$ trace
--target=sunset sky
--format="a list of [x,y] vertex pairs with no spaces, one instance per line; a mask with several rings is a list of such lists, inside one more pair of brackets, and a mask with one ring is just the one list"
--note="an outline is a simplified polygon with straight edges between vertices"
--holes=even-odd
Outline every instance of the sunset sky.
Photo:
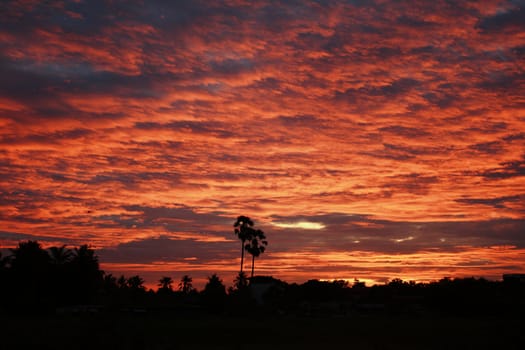
[[268,249],[256,262],[256,272],[299,283],[312,278],[361,280],[373,285],[394,278],[423,281],[470,276],[501,279],[501,273],[525,273],[525,1],[242,1],[44,1],[23,0],[0,3],[0,246],[5,254],[21,240],[38,240],[44,246],[89,244],[96,249],[103,269],[114,274],[141,274],[152,288],[162,275],[178,279],[188,273],[200,287],[206,277],[216,272],[229,286],[239,268],[240,245],[231,227],[238,215],[250,216],[269,239]]

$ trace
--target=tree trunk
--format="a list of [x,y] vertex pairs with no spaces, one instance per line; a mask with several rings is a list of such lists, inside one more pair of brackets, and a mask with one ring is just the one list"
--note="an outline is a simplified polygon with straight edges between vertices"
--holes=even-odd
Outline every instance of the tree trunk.
[[244,254],[244,241],[245,240],[241,241],[241,265],[240,270],[241,274],[243,272],[243,268]]
[[252,255],[252,263],[251,274],[251,278],[255,277],[254,276],[254,265],[255,255]]

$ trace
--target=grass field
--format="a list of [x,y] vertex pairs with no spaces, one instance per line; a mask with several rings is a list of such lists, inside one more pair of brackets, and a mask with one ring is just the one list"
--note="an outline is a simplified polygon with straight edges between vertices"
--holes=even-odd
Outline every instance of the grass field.
[[339,344],[345,348],[363,349],[524,349],[525,343],[522,320],[485,317],[472,318],[416,316],[360,315],[337,318],[314,318],[278,317],[246,318],[210,316],[188,317],[184,318],[153,314],[129,315],[100,313],[92,315],[61,315],[41,317],[1,317],[1,349],[169,349],[269,349],[273,350],[294,348],[309,349],[323,349],[322,344],[331,345]]

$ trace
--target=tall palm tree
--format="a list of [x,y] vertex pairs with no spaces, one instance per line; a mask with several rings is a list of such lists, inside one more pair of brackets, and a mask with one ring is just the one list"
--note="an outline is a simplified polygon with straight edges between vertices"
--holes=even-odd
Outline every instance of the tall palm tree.
[[252,260],[251,277],[254,278],[254,262],[256,257],[260,256],[265,250],[268,243],[265,235],[263,231],[259,229],[256,229],[250,241],[246,244],[245,248],[252,256]]
[[172,291],[172,289],[173,279],[170,277],[162,277],[159,281],[158,286],[159,286],[161,290],[163,290],[168,291],[166,290]]
[[183,294],[187,294],[191,292],[193,289],[192,283],[192,279],[190,276],[186,275],[184,275],[181,279],[179,285],[178,284],[179,289]]
[[254,228],[253,230],[254,223],[249,217],[243,216],[238,216],[238,217],[234,224],[234,232],[238,237],[241,241],[241,261],[240,272],[243,273],[244,254],[245,246],[245,242],[251,240],[254,233]]

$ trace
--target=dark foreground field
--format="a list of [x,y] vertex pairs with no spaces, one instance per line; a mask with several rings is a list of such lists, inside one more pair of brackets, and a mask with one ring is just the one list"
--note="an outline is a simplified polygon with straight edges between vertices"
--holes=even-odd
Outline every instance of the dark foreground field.
[[338,318],[282,317],[243,318],[214,316],[181,317],[153,314],[137,314],[101,313],[80,315],[30,316],[0,317],[1,335],[0,345],[1,349],[176,349],[288,349],[292,348],[311,349],[322,349],[323,344],[339,344],[347,348],[364,349],[524,349],[525,337],[522,319],[516,318],[421,316],[363,315],[347,316]]

